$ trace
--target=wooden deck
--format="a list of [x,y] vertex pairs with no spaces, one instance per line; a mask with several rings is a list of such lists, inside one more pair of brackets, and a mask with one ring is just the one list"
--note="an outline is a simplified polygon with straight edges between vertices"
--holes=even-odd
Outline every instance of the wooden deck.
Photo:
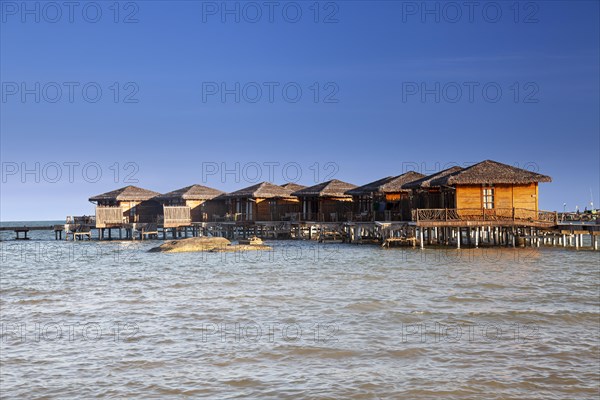
[[492,209],[474,208],[457,209],[417,209],[412,211],[413,220],[412,223],[417,226],[428,227],[466,227],[489,226],[517,226],[548,227],[557,225],[559,221],[558,212],[534,210],[517,208],[496,208]]

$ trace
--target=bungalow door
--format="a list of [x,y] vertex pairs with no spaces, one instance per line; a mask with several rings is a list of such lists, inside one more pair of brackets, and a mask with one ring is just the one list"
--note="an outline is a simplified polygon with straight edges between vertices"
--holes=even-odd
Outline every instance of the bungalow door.
[[304,198],[303,201],[303,215],[304,213],[303,219],[307,220],[311,220],[312,219],[312,215],[313,209],[311,200],[308,198]]
[[443,194],[443,208],[453,209],[456,208],[455,197],[455,191],[444,191]]
[[131,223],[133,223],[138,222],[136,216],[136,207],[135,203],[130,203],[129,216],[128,222]]
[[253,208],[254,202],[249,200],[246,200],[245,204],[245,208],[246,220],[248,221],[252,221],[253,219]]

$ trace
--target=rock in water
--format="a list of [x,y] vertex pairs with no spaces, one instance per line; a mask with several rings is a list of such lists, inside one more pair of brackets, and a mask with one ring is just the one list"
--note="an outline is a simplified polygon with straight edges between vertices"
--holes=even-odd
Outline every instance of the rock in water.
[[239,245],[263,245],[263,240],[255,236],[253,236],[246,239],[239,239],[238,242]]
[[166,242],[159,246],[148,250],[151,252],[178,253],[179,252],[191,252],[214,251],[229,246],[231,242],[225,238],[219,237],[196,237],[177,240],[173,240]]

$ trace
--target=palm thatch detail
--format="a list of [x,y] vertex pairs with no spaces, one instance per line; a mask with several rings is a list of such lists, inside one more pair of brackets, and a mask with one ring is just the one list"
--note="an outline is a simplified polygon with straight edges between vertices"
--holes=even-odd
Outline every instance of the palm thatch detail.
[[354,196],[368,195],[376,193],[382,194],[389,193],[410,192],[404,185],[426,176],[422,174],[414,171],[409,171],[405,173],[397,176],[391,176],[374,181],[346,192],[346,194]]
[[93,202],[98,201],[144,201],[152,199],[160,195],[160,193],[141,188],[131,185],[118,189],[94,196],[89,198],[89,201]]
[[347,198],[352,196],[345,193],[357,187],[352,184],[335,179],[321,183],[296,191],[292,194],[298,197],[324,197]]
[[462,168],[457,166],[452,167],[424,177],[408,183],[404,185],[404,188],[411,189],[426,188],[438,186],[436,184],[432,184],[432,182],[451,174],[455,173],[462,170]]
[[157,200],[174,200],[178,199],[187,200],[211,200],[225,193],[219,190],[198,184],[193,185],[189,186],[179,189],[157,196]]
[[468,185],[491,184],[527,184],[541,182],[552,182],[551,177],[491,160],[486,160],[471,166],[447,175],[432,180],[431,185],[434,186]]
[[298,184],[291,182],[281,185],[281,187],[291,190],[293,192],[301,190],[307,187],[308,186]]
[[224,195],[225,198],[293,198],[292,190],[267,182],[262,182]]

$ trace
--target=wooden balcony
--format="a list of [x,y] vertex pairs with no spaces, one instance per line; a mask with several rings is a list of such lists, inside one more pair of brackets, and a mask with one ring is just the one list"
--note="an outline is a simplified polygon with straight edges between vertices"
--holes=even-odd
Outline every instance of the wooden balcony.
[[119,226],[127,222],[123,214],[123,209],[119,207],[96,206],[95,225],[96,228],[103,228],[114,227]]
[[557,212],[535,210],[516,208],[498,208],[492,209],[465,208],[461,209],[417,209],[412,211],[412,219],[418,225],[444,226],[459,225],[518,225],[522,224],[529,225],[556,225],[558,222],[558,216]]
[[192,222],[191,213],[191,208],[187,206],[163,206],[163,221],[162,221],[164,228],[176,228],[186,226],[191,226]]

